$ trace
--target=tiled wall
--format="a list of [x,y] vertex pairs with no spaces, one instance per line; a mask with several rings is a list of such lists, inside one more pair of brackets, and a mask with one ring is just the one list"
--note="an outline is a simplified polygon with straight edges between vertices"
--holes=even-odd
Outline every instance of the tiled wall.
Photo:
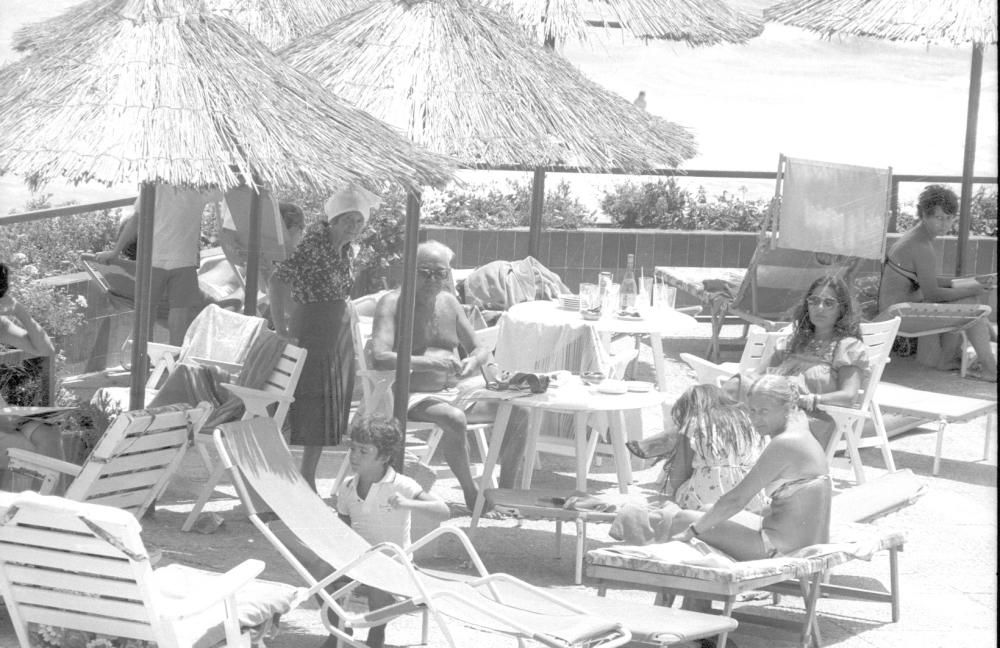
[[[627,254],[636,254],[636,269],[644,268],[646,276],[651,276],[654,266],[748,267],[757,243],[757,233],[652,230],[582,229],[571,231],[547,231],[541,235],[538,258],[544,265],[560,275],[569,287],[576,291],[581,281],[595,281],[599,271],[613,271],[617,280],[625,270]],[[421,230],[421,239],[435,239],[451,247],[457,255],[452,266],[462,268],[474,267],[496,259],[518,259],[527,255],[528,233],[526,228],[500,231],[486,231],[427,226]],[[975,258],[976,274],[996,272],[996,239],[991,237],[973,237],[970,241],[970,258]],[[957,248],[956,237],[942,237],[937,243],[942,275],[953,273]],[[888,243],[892,244],[899,235],[890,233]]]
[[[611,270],[620,279],[629,252],[636,254],[636,263],[649,277],[656,266],[747,267],[756,244],[756,233],[738,233],[647,230],[588,229],[571,231],[549,231],[542,234],[538,259],[561,277],[575,291],[582,280],[594,281],[601,270]],[[132,311],[122,304],[113,304],[83,272],[42,280],[49,284],[63,286],[73,295],[83,295],[87,298],[86,323],[75,333],[55,341],[67,356],[66,375],[95,371],[119,364],[122,344],[130,336],[132,328]],[[426,226],[421,232],[421,239],[436,239],[452,248],[457,255],[453,267],[470,268],[499,258],[516,259],[527,256],[528,229],[484,231]],[[976,273],[996,272],[996,238],[974,236],[970,243],[971,257],[976,259]],[[943,273],[953,271],[957,247],[955,237],[945,237],[937,242]],[[166,331],[158,324],[153,334],[156,341],[167,341]],[[683,296],[678,294],[678,305],[691,305]],[[892,242],[897,235],[889,235]]]

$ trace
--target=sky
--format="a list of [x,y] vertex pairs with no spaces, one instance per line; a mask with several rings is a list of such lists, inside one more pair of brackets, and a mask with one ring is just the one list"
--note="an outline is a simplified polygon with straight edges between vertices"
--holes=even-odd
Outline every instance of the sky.
[[[700,152],[684,165],[690,169],[775,170],[779,154],[833,162],[891,168],[898,174],[960,174],[962,169],[971,49],[890,43],[861,37],[824,40],[811,33],[779,25],[768,25],[763,35],[744,44],[694,48],[681,44],[634,41],[616,30],[595,30],[593,43],[565,45],[563,54],[593,80],[631,100],[643,89],[647,94],[647,110],[692,129]],[[987,47],[982,82],[975,171],[981,175],[997,175],[997,48]],[[11,35],[19,26],[57,14],[74,3],[70,0],[0,0],[0,63],[17,58],[10,48]],[[93,187],[70,188],[50,185],[45,191],[85,202],[130,193],[130,186],[109,191]],[[0,177],[0,214],[23,204],[29,194],[17,178]],[[571,178],[580,192],[595,191],[619,179],[587,176]],[[767,194],[771,183],[745,183],[753,196]],[[758,11],[768,0],[736,0]]]

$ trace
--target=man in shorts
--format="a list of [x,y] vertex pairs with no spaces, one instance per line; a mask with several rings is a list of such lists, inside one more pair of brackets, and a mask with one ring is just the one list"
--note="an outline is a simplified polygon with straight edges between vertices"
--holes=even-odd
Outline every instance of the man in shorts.
[[[209,202],[220,200],[222,196],[219,191],[200,191],[157,183],[155,202],[150,302],[155,309],[165,295],[169,306],[168,319],[169,341],[172,345],[181,345],[188,326],[196,314],[195,309],[203,304],[198,284],[199,246],[202,213]],[[126,247],[138,237],[139,198],[132,213],[122,226],[117,242],[112,249],[96,254],[96,261],[106,264],[119,256]]]

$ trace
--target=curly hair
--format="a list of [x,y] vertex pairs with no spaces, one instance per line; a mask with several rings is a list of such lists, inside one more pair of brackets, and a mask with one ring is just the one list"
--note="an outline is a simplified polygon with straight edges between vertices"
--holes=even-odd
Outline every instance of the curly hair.
[[922,218],[933,213],[936,207],[940,206],[946,215],[954,215],[958,212],[959,206],[958,196],[951,188],[944,185],[935,184],[926,186],[919,196],[917,204],[917,214],[918,218]]
[[9,288],[9,271],[8,266],[4,263],[0,261],[0,298],[5,296]]
[[351,442],[376,446],[378,457],[383,458],[392,458],[402,447],[403,440],[399,422],[397,418],[377,415],[362,417],[358,417],[351,423],[350,434]]
[[788,348],[789,352],[797,352],[803,350],[813,338],[815,333],[815,326],[809,317],[807,299],[811,296],[829,287],[836,295],[840,310],[840,314],[834,326],[834,335],[837,340],[852,337],[861,340],[859,310],[847,282],[842,277],[830,275],[819,278],[812,283],[793,312],[793,331]]
[[714,455],[720,455],[733,448],[739,456],[746,454],[758,440],[758,434],[754,429],[744,405],[731,397],[716,385],[694,385],[680,396],[671,409],[671,416],[677,427],[679,433],[691,439],[701,438]]

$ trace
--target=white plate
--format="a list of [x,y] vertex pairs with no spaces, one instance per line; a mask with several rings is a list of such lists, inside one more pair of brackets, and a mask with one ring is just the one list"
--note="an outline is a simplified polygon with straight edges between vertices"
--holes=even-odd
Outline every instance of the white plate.
[[624,394],[629,390],[625,381],[617,380],[606,380],[597,385],[597,389],[600,393],[617,395]]
[[653,387],[652,383],[647,382],[643,381],[627,381],[626,384],[627,390],[631,392],[637,392],[642,393],[651,391]]

